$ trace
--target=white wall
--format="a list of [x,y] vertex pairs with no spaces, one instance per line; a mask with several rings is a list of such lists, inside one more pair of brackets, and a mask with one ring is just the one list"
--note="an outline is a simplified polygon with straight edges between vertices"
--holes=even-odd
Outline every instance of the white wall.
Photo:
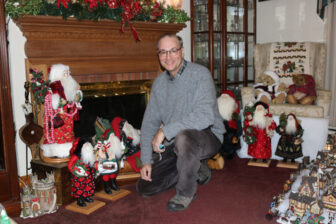
[[326,26],[324,21],[320,19],[316,12],[317,0],[271,0],[263,2],[257,2],[257,43],[262,43],[280,41],[302,41],[325,42],[326,38],[325,31]]
[[[18,169],[18,175],[22,176],[26,175],[26,146],[21,140],[18,134],[19,129],[26,123],[25,117],[22,109],[21,105],[25,103],[24,94],[24,82],[26,81],[25,66],[25,57],[24,48],[25,38],[20,30],[12,20],[8,24],[9,58],[12,96],[13,110],[13,114],[15,126],[17,132],[15,144],[16,144],[16,150]],[[188,22],[186,28],[179,32],[179,35],[184,39],[185,57],[189,61],[191,56],[190,35],[190,22]],[[183,1],[182,8],[190,15],[190,1]],[[28,148],[28,164],[31,159],[31,154]],[[30,164],[27,165],[30,167]]]

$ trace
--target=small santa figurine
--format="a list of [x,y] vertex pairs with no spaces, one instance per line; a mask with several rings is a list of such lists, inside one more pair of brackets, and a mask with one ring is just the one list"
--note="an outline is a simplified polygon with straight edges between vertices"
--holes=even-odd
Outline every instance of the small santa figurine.
[[248,147],[248,155],[252,156],[254,161],[261,158],[265,162],[272,156],[271,141],[272,136],[273,138],[275,127],[276,129],[276,124],[273,119],[272,116],[269,112],[269,106],[261,101],[255,103],[252,109],[252,113],[249,112],[245,113],[244,129],[245,137],[244,135],[245,140],[249,146]]
[[124,154],[128,163],[129,163],[135,172],[140,172],[141,167],[140,160],[140,130],[135,129],[126,119],[122,119],[121,117],[116,117],[112,120],[111,125],[115,134],[120,140],[125,147]]
[[43,121],[44,131],[44,141],[41,147],[43,151],[43,155],[47,157],[58,157],[63,158],[69,156],[69,152],[72,147],[72,144],[74,140],[73,122],[79,118],[78,111],[81,107],[80,102],[82,99],[83,94],[80,90],[79,84],[74,80],[70,74],[69,66],[61,64],[56,64],[51,67],[49,76],[50,84],[49,83],[50,90],[45,97],[45,104]]
[[68,169],[72,175],[72,187],[71,196],[77,199],[77,205],[81,207],[87,206],[85,202],[93,203],[93,199],[90,197],[94,195],[95,185],[94,179],[97,173],[97,163],[95,159],[95,153],[94,155],[93,147],[90,142],[83,138],[77,138],[74,142],[71,151],[71,155],[70,159],[68,163]]
[[242,134],[241,118],[240,115],[239,103],[231,90],[227,90],[223,91],[221,95],[217,100],[220,114],[223,119],[223,122],[225,126],[226,132],[224,135],[224,140],[219,152],[223,156],[231,160],[234,156],[236,151],[241,148],[240,143],[240,137]]
[[117,191],[121,190],[116,183],[116,179],[119,169],[119,163],[124,152],[124,147],[121,143],[118,137],[117,138],[110,128],[105,134],[107,139],[103,142],[99,141],[98,142],[95,147],[97,150],[98,170],[103,179],[104,185],[104,191],[108,194],[112,194],[112,190]]
[[291,159],[291,163],[295,163],[295,159],[303,156],[302,151],[302,144],[303,140],[302,139],[303,133],[304,131],[295,115],[296,114],[291,113],[287,115],[286,116],[284,113],[280,115],[280,120],[279,124],[276,129],[276,132],[281,136],[279,140],[275,154],[276,155],[282,157],[284,162],[287,162],[287,159]]

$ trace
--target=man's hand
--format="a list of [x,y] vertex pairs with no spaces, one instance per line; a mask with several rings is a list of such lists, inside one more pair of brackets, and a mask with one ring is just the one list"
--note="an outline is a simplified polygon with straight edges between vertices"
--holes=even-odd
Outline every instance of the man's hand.
[[150,164],[144,164],[141,169],[140,172],[141,178],[144,180],[152,182],[150,181],[152,181],[151,177],[152,165]]
[[158,147],[163,143],[163,142],[165,138],[164,132],[163,132],[161,128],[160,128],[154,137],[152,141],[152,145],[154,152],[161,153],[162,151],[163,150]]

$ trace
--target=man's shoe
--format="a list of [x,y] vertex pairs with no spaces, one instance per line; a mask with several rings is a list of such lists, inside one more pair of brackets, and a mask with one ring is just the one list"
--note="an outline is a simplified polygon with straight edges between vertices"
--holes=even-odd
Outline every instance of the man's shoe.
[[211,177],[211,170],[208,165],[207,160],[203,160],[201,163],[201,164],[200,168],[198,172],[199,177],[197,181],[198,184],[203,185],[207,184],[210,181]]
[[181,211],[182,211],[188,208],[189,204],[195,199],[196,195],[196,194],[192,197],[187,197],[177,194],[168,202],[167,207],[167,209],[172,212]]

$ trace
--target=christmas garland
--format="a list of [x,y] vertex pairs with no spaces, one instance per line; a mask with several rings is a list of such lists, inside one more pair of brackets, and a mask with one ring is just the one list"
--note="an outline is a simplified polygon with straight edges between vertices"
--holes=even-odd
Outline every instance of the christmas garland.
[[7,0],[5,3],[5,10],[6,14],[15,19],[19,17],[23,17],[25,15],[38,15],[61,16],[65,19],[71,17],[77,18],[79,21],[84,19],[98,21],[102,19],[108,19],[123,23],[133,21],[149,21],[163,23],[184,23],[191,20],[190,18],[184,10],[176,9],[170,6],[165,6],[157,1],[149,0],[19,0],[21,1],[13,0]]

